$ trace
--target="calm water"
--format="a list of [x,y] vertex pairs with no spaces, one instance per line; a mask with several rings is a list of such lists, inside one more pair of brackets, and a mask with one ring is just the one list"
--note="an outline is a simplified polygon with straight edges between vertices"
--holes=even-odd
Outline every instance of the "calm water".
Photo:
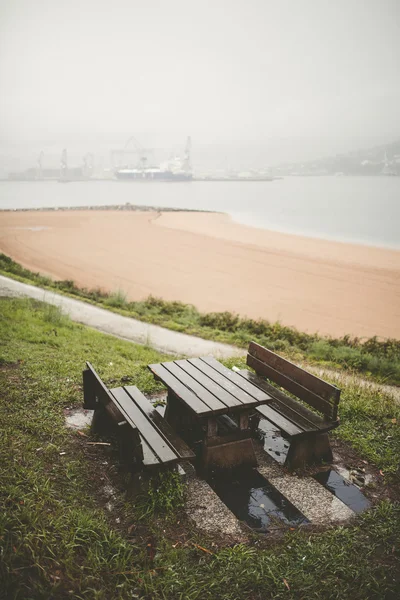
[[291,177],[271,182],[202,182],[180,183],[138,183],[106,181],[60,184],[56,182],[0,182],[0,208],[25,208],[123,204],[127,203],[163,207],[192,208],[225,212],[231,215],[238,222],[267,229],[329,239],[396,248],[400,248],[400,177],[383,177]]

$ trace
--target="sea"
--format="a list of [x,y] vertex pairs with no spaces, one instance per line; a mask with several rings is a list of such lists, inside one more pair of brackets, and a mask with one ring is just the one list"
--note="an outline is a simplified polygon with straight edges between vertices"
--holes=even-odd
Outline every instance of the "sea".
[[372,246],[400,249],[400,177],[377,176],[373,177],[328,176],[308,177],[291,176],[285,178],[262,182],[223,182],[201,181],[164,183],[155,182],[88,181],[64,183],[52,182],[0,182],[0,209],[25,209],[116,205],[130,204],[166,208],[192,209],[227,213],[237,222],[264,229],[319,238]]

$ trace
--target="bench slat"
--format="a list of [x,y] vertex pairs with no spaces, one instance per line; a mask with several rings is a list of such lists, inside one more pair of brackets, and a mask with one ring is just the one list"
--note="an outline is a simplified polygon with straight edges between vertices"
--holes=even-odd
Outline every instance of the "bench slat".
[[257,374],[265,376],[306,402],[333,420],[336,418],[337,410],[337,404],[333,405],[313,392],[305,388],[301,385],[254,357],[248,354],[247,357],[247,364],[255,370]]
[[305,433],[302,429],[287,419],[281,414],[268,405],[262,405],[255,410],[260,414],[270,421],[289,436],[293,436]]
[[157,379],[161,379],[164,384],[170,389],[171,389],[176,396],[184,401],[191,409],[194,413],[200,416],[212,413],[209,407],[199,398],[189,390],[161,364],[153,364],[148,366],[156,378]]
[[181,460],[191,459],[195,458],[195,454],[179,436],[178,436],[167,422],[153,406],[149,401],[136,386],[126,386],[124,388],[127,393],[135,404],[139,407],[151,423],[165,439],[172,449],[178,456]]
[[224,409],[220,412],[225,412],[227,407],[235,406],[239,405],[239,401],[226,390],[215,382],[210,380],[208,377],[197,368],[186,360],[175,361],[182,371],[188,374],[191,378],[195,380],[202,386],[203,390],[207,390],[212,395],[220,402]]
[[251,383],[245,380],[234,372],[219,363],[215,358],[211,356],[201,357],[201,360],[213,368],[224,376],[259,402],[270,400],[270,396]]
[[333,404],[338,404],[340,394],[340,390],[335,386],[310,373],[264,347],[254,342],[250,342],[248,351],[250,355],[265,363],[280,373],[291,379],[305,388],[313,392],[327,401]]
[[144,466],[149,467],[153,467],[157,466],[161,464],[161,462],[149,446],[144,438],[139,434],[142,446],[143,457],[142,461]]
[[232,382],[223,375],[208,365],[199,358],[195,358],[193,359],[189,359],[189,362],[222,388],[231,394],[229,395],[234,397],[235,401],[233,403],[229,398],[229,406],[232,408],[243,408],[243,405],[250,406],[258,404],[258,402],[243,390],[239,391]]
[[273,397],[274,401],[270,404],[274,409],[283,414],[294,422],[299,424],[301,428],[310,432],[315,431],[326,432],[338,426],[338,421],[326,421],[318,415],[314,413],[304,406],[274,387],[263,379],[250,371],[244,370],[240,370],[238,374],[258,386],[263,389]]
[[181,360],[174,363],[169,362],[162,364],[166,369],[187,387],[193,391],[197,395],[201,396],[202,401],[209,406],[210,409],[216,414],[224,412],[226,410],[226,406],[219,397],[218,390],[211,393],[201,383],[201,381],[195,381],[196,377],[192,377],[191,368],[194,372],[198,371],[189,364],[189,368],[186,360]]
[[129,422],[134,424],[145,439],[151,449],[163,463],[179,461],[177,454],[173,451],[162,437],[132,400],[123,387],[110,390],[120,408],[121,412],[125,415]]

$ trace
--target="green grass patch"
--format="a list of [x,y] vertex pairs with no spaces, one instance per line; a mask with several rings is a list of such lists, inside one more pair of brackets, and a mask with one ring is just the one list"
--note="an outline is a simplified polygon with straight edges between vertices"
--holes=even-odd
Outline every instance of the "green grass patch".
[[358,372],[390,384],[400,385],[400,341],[394,339],[380,340],[376,337],[365,340],[348,336],[336,339],[303,333],[279,323],[271,323],[263,319],[255,320],[241,317],[228,312],[201,314],[194,306],[175,301],[169,302],[149,296],[146,300],[129,302],[123,289],[109,294],[103,290],[78,288],[72,280],[55,281],[24,268],[4,254],[0,254],[0,273],[30,283],[55,290],[107,308],[121,314],[178,331],[243,347],[253,340],[273,350],[284,353],[290,358],[301,359]]
[[[167,358],[153,350],[104,335],[73,322],[45,304],[27,299],[4,299],[0,301],[0,481],[0,598],[22,600],[49,598],[122,599],[263,600],[267,598],[364,599],[396,598],[399,582],[400,508],[385,501],[347,527],[337,527],[317,535],[304,531],[289,532],[282,541],[263,549],[249,544],[213,550],[209,540],[194,539],[197,543],[214,551],[210,556],[188,541],[185,547],[177,546],[163,531],[162,518],[166,519],[166,530],[174,504],[181,511],[184,489],[172,476],[155,479],[147,499],[147,517],[158,550],[151,560],[146,548],[115,524],[115,514],[110,515],[97,502],[98,485],[81,437],[64,427],[63,408],[82,405],[81,372],[89,358],[109,386],[133,383],[147,393],[160,390],[146,366]],[[344,386],[340,412],[342,423],[337,432],[380,468],[394,474],[399,446],[399,428],[391,421],[400,415],[391,397],[355,386]],[[132,501],[117,508],[128,522],[134,525],[141,516]]]

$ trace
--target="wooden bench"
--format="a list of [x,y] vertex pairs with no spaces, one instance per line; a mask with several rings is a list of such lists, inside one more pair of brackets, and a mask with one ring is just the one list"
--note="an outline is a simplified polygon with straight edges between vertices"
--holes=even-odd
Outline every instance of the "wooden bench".
[[[239,370],[240,375],[272,396],[273,400],[270,404],[258,407],[252,421],[252,428],[257,427],[260,418],[265,418],[281,431],[282,435],[290,441],[290,445],[285,463],[290,469],[295,469],[310,463],[322,461],[331,462],[333,458],[327,432],[339,426],[339,420],[337,414],[340,395],[340,390],[335,386],[328,383],[254,342],[250,342],[247,358],[247,365],[253,369],[256,374],[247,370]],[[268,379],[303,402],[300,402],[269,383]],[[304,402],[314,410],[307,409]]]
[[173,465],[181,461],[195,459],[195,454],[175,432],[162,416],[136,386],[130,386],[108,389],[103,382],[91,364],[87,362],[87,368],[83,372],[84,408],[95,410],[92,427],[94,431],[101,432],[104,422],[112,422],[118,434],[121,461],[125,463],[135,472],[147,468]]

